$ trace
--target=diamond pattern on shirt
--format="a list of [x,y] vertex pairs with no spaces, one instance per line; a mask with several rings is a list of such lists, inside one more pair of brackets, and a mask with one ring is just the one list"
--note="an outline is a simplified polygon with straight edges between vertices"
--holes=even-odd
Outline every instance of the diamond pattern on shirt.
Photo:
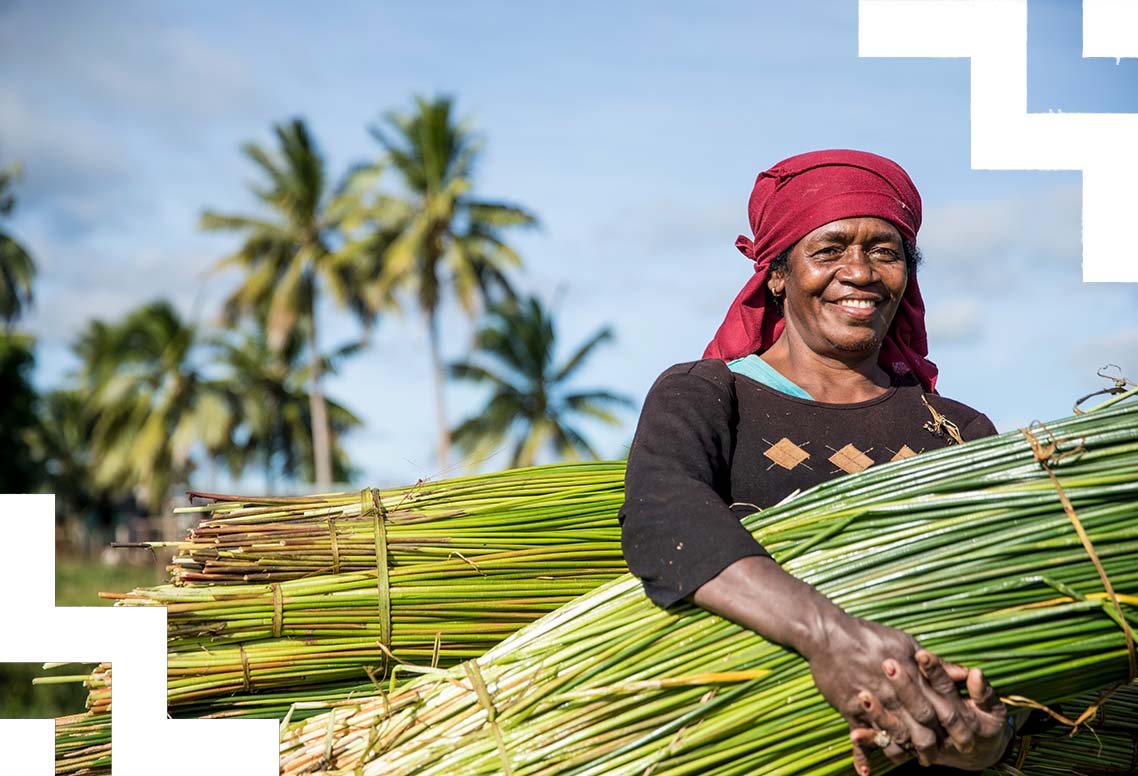
[[784,436],[776,443],[771,446],[762,454],[776,464],[788,470],[792,470],[800,464],[805,465],[804,461],[809,458],[810,454]]
[[836,451],[828,460],[840,469],[848,473],[853,473],[861,471],[873,465],[873,460],[859,450],[851,443]]
[[917,455],[917,452],[913,450],[906,444],[899,450],[895,454],[889,461],[896,461]]

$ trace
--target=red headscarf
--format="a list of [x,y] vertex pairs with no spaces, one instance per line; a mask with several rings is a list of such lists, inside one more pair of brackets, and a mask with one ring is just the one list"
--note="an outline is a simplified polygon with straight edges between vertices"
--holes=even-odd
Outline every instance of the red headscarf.
[[[831,150],[806,153],[786,159],[758,175],[747,209],[754,240],[739,235],[735,246],[754,263],[754,274],[739,293],[703,357],[728,360],[767,350],[783,331],[783,317],[773,305],[768,306],[767,283],[771,261],[814,229],[836,220],[855,217],[876,217],[890,221],[907,241],[914,244],[921,221],[921,199],[905,170],[891,160],[864,151]],[[896,375],[914,374],[927,391],[934,391],[938,369],[926,357],[928,352],[923,303],[914,271],[910,273],[904,296],[880,349],[879,364]]]

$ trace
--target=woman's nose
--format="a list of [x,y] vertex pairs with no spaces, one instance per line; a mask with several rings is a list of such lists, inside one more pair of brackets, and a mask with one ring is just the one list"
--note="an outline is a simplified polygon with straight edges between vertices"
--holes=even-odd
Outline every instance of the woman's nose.
[[875,281],[875,272],[871,261],[868,255],[860,246],[852,245],[844,253],[838,274],[838,279],[852,284],[863,285]]

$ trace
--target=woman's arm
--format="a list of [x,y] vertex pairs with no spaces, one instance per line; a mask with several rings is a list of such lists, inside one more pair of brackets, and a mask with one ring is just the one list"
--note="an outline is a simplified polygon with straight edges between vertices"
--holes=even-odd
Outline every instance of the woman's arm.
[[[784,572],[744,528],[725,500],[731,494],[730,475],[738,420],[733,377],[721,361],[680,365],[667,370],[655,383],[647,397],[628,462],[622,541],[629,569],[643,580],[647,595],[663,607],[687,598],[803,655],[809,661],[820,692],[847,719],[854,734],[876,726],[898,742],[885,750],[896,759],[909,758],[899,744],[910,744],[925,761],[942,761],[950,754],[992,737],[974,708],[966,706],[952,680],[935,692],[917,661],[919,645],[906,633],[850,616],[814,588]],[[866,743],[855,734],[855,761],[867,768]],[[950,753],[942,744],[956,742]]]
[[[794,649],[809,662],[817,689],[850,725],[855,765],[861,774],[869,774],[868,749],[874,745],[875,729],[886,731],[891,741],[885,752],[898,763],[905,760],[910,749],[923,765],[942,764],[955,768],[978,769],[996,763],[1006,748],[1010,731],[1005,723],[1006,711],[979,670],[944,664],[904,632],[849,615],[814,588],[788,574],[770,557],[746,557],[732,564],[694,593],[693,602],[753,631],[764,638]],[[956,682],[966,682],[969,698],[960,696]]]
[[768,554],[742,525],[725,500],[729,495],[736,407],[733,377],[722,361],[681,364],[664,372],[648,393],[629,455],[625,481],[625,502],[621,510],[622,546],[630,571],[642,580],[647,595],[657,604],[665,608],[691,595],[696,589],[740,558]]

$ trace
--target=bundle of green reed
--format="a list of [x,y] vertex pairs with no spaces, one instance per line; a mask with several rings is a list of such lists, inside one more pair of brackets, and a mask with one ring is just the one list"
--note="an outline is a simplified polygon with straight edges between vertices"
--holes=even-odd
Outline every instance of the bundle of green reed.
[[[168,625],[168,704],[173,716],[281,717],[296,701],[334,701],[372,694],[391,664],[404,660],[443,667],[480,654],[524,625],[624,572],[616,515],[623,498],[623,463],[592,462],[546,466],[432,482],[399,489],[295,498],[210,497],[213,502],[187,509],[207,515],[185,541],[177,543],[171,584],[107,595],[123,606],[165,606]],[[59,773],[89,772],[69,768],[70,737],[85,743],[101,722],[109,730],[109,669],[91,681],[87,717],[64,726],[57,738]]]
[[[395,571],[433,562],[459,570],[423,584],[452,587],[455,575],[531,578],[538,569],[544,576],[579,578],[589,575],[609,576],[622,562],[612,554],[619,531],[614,518],[623,498],[623,463],[591,462],[543,466],[436,481],[424,481],[402,488],[291,498],[253,498],[193,493],[211,503],[176,510],[206,515],[185,541],[168,545],[178,550],[171,567],[173,582],[180,585],[268,583],[318,575],[358,572],[375,573],[378,564]],[[575,554],[563,547],[575,544]]]
[[56,719],[55,749],[56,757],[56,774],[67,774],[73,776],[109,776],[111,772],[111,728],[109,716],[81,713]]
[[[850,613],[906,630],[946,659],[981,667],[1000,692],[1048,705],[1135,676],[1133,629],[1138,610],[1138,403],[1113,400],[1097,411],[1024,432],[1015,432],[877,467],[824,484],[745,520],[745,524],[791,573],[817,586]],[[799,656],[692,605],[661,611],[644,598],[638,580],[624,575],[525,628],[479,658],[449,670],[422,670],[425,675],[372,702],[341,702],[322,714],[282,728],[281,774],[465,774],[620,776],[852,774],[845,723],[815,690],[807,664]],[[874,770],[889,768],[879,757]]]

